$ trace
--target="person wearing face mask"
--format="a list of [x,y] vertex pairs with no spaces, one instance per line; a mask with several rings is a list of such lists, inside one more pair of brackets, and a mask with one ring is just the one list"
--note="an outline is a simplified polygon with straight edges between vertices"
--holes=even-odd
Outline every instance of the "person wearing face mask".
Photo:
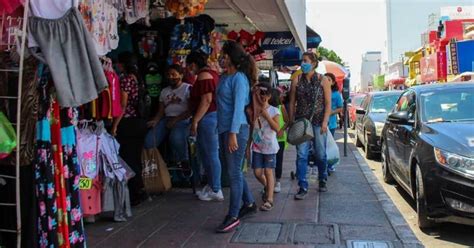
[[148,149],[160,146],[169,133],[170,144],[173,154],[172,158],[174,162],[187,162],[188,160],[187,139],[189,135],[189,122],[190,112],[188,108],[188,102],[190,95],[191,86],[188,84],[183,82],[183,68],[178,65],[172,65],[168,68],[167,75],[170,86],[163,89],[160,95],[158,111],[154,118],[147,123],[147,125],[150,129],[146,135],[144,148]]
[[219,159],[218,148],[217,117],[216,90],[219,79],[218,73],[210,69],[207,63],[208,59],[208,55],[198,51],[193,51],[187,56],[186,61],[187,68],[192,74],[197,75],[197,79],[192,88],[190,96],[190,109],[193,114],[190,130],[191,136],[196,136],[201,161],[205,168],[208,183],[203,189],[197,193],[200,200],[205,201],[223,201],[224,197],[221,188],[221,163]]
[[312,142],[318,167],[319,179],[319,191],[323,192],[327,191],[326,185],[327,177],[326,142],[329,117],[331,113],[331,84],[327,77],[314,72],[318,65],[318,59],[316,54],[309,52],[304,52],[301,66],[302,74],[296,77],[292,81],[290,94],[289,115],[290,123],[297,119],[301,118],[312,119],[314,135],[314,139],[308,142],[303,143],[297,146],[296,175],[298,179],[299,190],[295,197],[296,200],[304,200],[308,191],[308,182],[306,178],[308,159],[311,142]]

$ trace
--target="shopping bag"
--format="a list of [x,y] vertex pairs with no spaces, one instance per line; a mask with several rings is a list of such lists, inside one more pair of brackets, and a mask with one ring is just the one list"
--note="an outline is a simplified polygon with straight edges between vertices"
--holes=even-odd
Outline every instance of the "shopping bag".
[[328,132],[327,136],[326,145],[326,150],[327,160],[328,166],[335,166],[339,163],[340,157],[339,150],[338,146],[331,133]]
[[151,194],[165,192],[171,189],[171,180],[169,172],[166,164],[157,148],[150,149],[144,149],[142,153],[142,176],[146,191]]
[[0,159],[2,159],[8,157],[9,155],[13,150],[16,146],[16,134],[11,124],[3,112],[0,112]]

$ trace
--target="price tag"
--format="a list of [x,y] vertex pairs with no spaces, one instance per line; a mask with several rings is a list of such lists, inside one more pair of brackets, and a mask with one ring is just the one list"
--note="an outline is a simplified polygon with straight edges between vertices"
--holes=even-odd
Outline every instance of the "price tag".
[[80,178],[79,185],[79,189],[86,190],[87,190],[91,189],[92,185],[92,179],[88,178],[83,177],[85,178]]

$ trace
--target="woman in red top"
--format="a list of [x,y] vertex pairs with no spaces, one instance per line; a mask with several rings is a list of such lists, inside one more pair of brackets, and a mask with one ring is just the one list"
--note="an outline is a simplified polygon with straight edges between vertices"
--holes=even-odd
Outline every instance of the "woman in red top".
[[191,136],[197,136],[198,147],[203,165],[205,166],[208,182],[202,191],[198,192],[199,199],[205,201],[223,201],[224,199],[221,187],[221,165],[218,153],[217,113],[216,96],[216,90],[219,79],[218,73],[210,69],[207,64],[208,59],[208,55],[198,51],[194,51],[187,56],[186,62],[189,72],[197,75],[197,79],[193,86],[190,96],[190,108],[193,114],[191,129]]

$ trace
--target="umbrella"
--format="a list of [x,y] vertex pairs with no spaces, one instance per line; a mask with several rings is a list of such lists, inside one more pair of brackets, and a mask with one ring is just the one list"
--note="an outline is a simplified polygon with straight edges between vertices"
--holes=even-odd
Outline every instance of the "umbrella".
[[324,60],[319,62],[318,68],[315,70],[319,73],[323,74],[327,73],[331,73],[335,75],[337,84],[338,84],[340,90],[341,89],[342,90],[343,79],[347,77],[350,77],[350,73],[346,68],[339,64],[331,61]]

